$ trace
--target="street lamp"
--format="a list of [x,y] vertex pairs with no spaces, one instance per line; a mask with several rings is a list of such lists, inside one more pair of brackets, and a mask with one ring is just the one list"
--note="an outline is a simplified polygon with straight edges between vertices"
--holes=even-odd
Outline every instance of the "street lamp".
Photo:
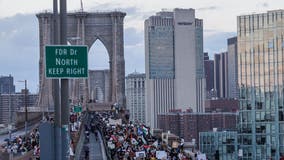
[[[11,116],[12,118],[11,107],[11,86],[9,83],[9,122],[8,126],[9,134],[9,145],[11,145],[11,141],[12,129],[12,120]],[[13,158],[13,153],[14,152],[10,151],[9,156],[9,160],[12,160]]]
[[25,81],[17,81],[20,82],[24,82],[25,84],[24,96],[25,110],[25,136],[27,136],[27,130],[28,120],[27,105],[27,80],[23,80]]
[[11,87],[9,83],[9,122],[8,126],[9,134],[9,141],[11,141],[11,137],[12,127],[11,128],[12,124],[11,126],[12,122],[12,118],[10,117],[12,117],[11,108]]

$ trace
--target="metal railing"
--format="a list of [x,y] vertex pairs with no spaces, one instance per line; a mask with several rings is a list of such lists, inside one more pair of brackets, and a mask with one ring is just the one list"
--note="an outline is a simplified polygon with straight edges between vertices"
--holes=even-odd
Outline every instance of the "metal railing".
[[82,123],[80,127],[80,135],[79,133],[80,137],[79,140],[76,146],[75,153],[75,160],[80,160],[81,153],[85,139],[85,133],[84,135],[85,130],[84,125],[87,121],[88,116],[86,115],[85,114],[83,121],[81,121],[85,123],[84,124]]
[[104,132],[103,134],[102,128],[99,128],[99,131],[102,136],[101,135],[102,138],[105,151],[106,155],[108,160],[112,160],[110,151],[107,146],[107,141],[106,143]]

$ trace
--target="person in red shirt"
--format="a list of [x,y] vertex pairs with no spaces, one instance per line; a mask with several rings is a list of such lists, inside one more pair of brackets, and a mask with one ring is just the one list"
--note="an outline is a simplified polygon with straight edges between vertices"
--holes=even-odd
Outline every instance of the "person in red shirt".
[[284,154],[282,153],[280,153],[280,160],[284,160]]

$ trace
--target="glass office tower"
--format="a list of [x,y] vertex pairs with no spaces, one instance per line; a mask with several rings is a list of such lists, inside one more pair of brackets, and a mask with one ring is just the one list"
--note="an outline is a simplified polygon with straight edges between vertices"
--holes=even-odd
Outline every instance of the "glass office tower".
[[284,89],[283,85],[284,75],[284,22],[284,10],[276,10],[274,11],[268,11],[267,13],[257,14],[238,16],[237,20],[238,38],[238,84],[240,88],[240,102],[239,145],[239,157],[242,159],[264,160],[271,159],[279,160],[280,154],[284,154],[284,140],[283,95]]
[[195,112],[203,112],[203,100],[205,96],[205,84],[203,56],[203,20],[195,18],[195,10],[190,8],[186,9],[177,8],[172,11],[163,11],[159,12],[145,20],[145,71],[146,77],[145,82],[146,86],[145,90],[146,124],[152,127],[157,127],[157,115],[161,113],[166,113],[174,109],[181,109],[185,111],[190,108]]
[[217,150],[219,154],[219,160],[237,160],[237,132],[233,131],[218,131],[220,132],[215,131],[212,132],[199,132],[199,148],[202,153],[205,153],[208,158],[214,157],[216,153]]

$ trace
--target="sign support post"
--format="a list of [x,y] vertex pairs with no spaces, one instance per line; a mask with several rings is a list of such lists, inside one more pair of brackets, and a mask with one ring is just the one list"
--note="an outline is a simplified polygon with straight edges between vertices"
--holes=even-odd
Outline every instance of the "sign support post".
[[[69,104],[68,106],[69,93],[68,84],[69,86],[68,79],[61,79],[61,123],[60,127],[62,135],[61,139],[62,143],[61,148],[62,146],[62,160],[68,160],[70,159],[69,150],[69,132],[68,128],[69,124]],[[66,37],[67,31],[67,17],[66,0],[60,0],[60,44],[62,45],[66,45],[67,43],[67,35]],[[67,127],[65,131],[61,129],[65,126],[66,127]]]
[[[88,57],[87,53],[88,51],[87,46],[67,46],[67,25],[66,0],[60,0],[60,31],[59,29],[60,37],[60,45],[46,46],[45,49],[45,72],[46,78],[50,78],[53,79],[53,95],[55,102],[55,155],[51,157],[53,157],[57,160],[70,160],[69,145],[70,141],[69,126],[69,116],[70,112],[69,99],[69,85],[68,78],[88,78]],[[54,40],[54,44],[58,44],[59,40],[58,36],[57,9],[57,0],[54,0]],[[59,92],[59,86],[60,88],[60,95]],[[60,78],[60,86],[59,84],[59,80]],[[61,102],[59,102],[59,96]]]
[[[61,153],[61,129],[60,131],[61,120],[60,113],[61,115],[60,101],[60,97],[59,88],[60,88],[58,79],[52,79],[52,91],[54,103],[54,112],[55,116],[54,135],[54,156],[51,158],[55,158],[53,159],[57,160],[61,158],[62,151]],[[53,0],[53,44],[55,45],[59,44],[59,40],[60,36],[59,32],[59,28],[58,9],[58,0]]]
[[61,114],[57,115],[60,116],[55,118],[60,120],[60,124],[58,128],[56,125],[56,139],[61,142],[55,142],[56,144],[61,145],[61,149],[55,152],[61,153],[60,160],[68,160],[69,158],[69,114],[70,110],[69,101],[69,91],[68,78],[88,78],[88,57],[87,53],[88,51],[87,46],[79,46],[57,45],[45,46],[46,55],[45,53],[45,72],[46,78],[61,79]]

